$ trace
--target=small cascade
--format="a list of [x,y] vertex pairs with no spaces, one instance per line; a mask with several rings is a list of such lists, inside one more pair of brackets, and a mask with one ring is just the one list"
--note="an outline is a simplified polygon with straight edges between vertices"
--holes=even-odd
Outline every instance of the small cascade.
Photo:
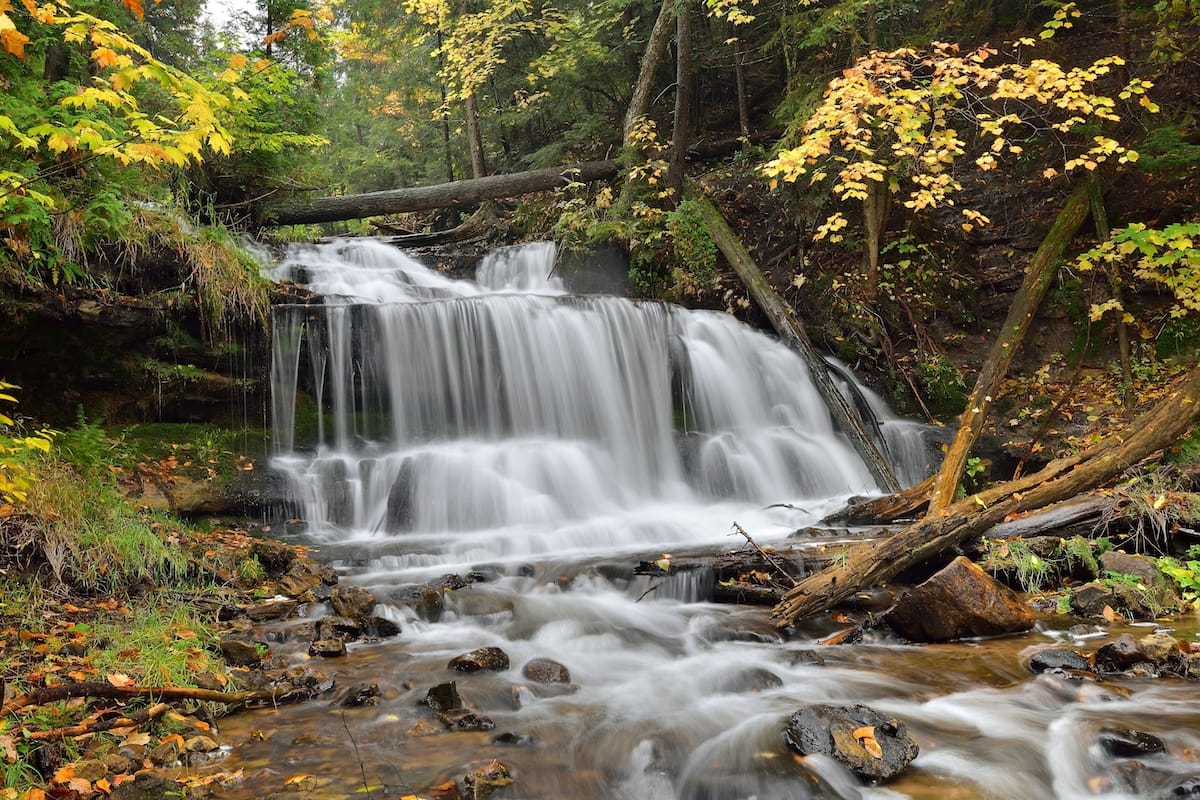
[[[295,250],[274,275],[306,284],[326,297],[324,306],[287,306],[276,309],[273,377],[278,459],[306,521],[318,529],[369,535],[452,533],[515,531],[493,558],[554,550],[555,525],[594,530],[599,519],[619,526],[632,510],[731,502],[755,504],[822,502],[875,489],[868,471],[838,433],[798,357],[778,343],[722,314],[608,297],[566,295],[554,272],[554,246],[541,244],[496,251],[479,264],[477,282],[451,280],[378,241],[346,241]],[[305,389],[315,405],[304,421],[315,442],[296,436],[298,390]],[[601,534],[600,543],[627,545],[633,538]],[[574,544],[587,548],[586,533],[580,532]],[[523,546],[515,527],[529,534]]]

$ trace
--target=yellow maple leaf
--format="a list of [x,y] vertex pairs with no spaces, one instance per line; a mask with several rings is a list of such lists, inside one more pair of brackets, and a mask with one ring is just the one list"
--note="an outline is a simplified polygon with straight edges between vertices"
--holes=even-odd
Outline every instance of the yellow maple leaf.
[[231,69],[238,70],[242,69],[247,65],[248,61],[247,56],[240,54],[233,54],[229,60],[229,66]]
[[110,67],[116,65],[119,59],[117,53],[108,47],[97,47],[92,54],[92,58],[101,68]]
[[15,28],[15,24],[6,14],[0,13],[0,45],[4,50],[18,58],[24,58],[24,47],[31,40]]

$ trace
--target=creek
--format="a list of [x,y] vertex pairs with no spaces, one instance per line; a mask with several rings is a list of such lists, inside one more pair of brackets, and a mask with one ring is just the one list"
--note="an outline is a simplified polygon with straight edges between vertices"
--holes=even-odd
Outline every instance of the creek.
[[[799,358],[771,338],[718,313],[567,292],[548,244],[498,251],[481,262],[475,281],[451,280],[380,242],[345,241],[293,249],[274,272],[324,296],[322,305],[277,308],[272,369],[275,458],[304,531],[291,535],[337,567],[344,581],[370,589],[403,630],[398,638],[351,644],[348,659],[311,662],[342,685],[378,683],[380,703],[351,709],[326,702],[241,714],[222,722],[223,735],[240,744],[219,768],[244,770],[244,780],[221,796],[262,798],[289,776],[314,775],[307,797],[396,796],[420,793],[492,757],[508,765],[517,780],[497,798],[687,800],[802,798],[1124,798],[1115,762],[1095,742],[1104,727],[1136,728],[1164,739],[1168,753],[1152,757],[1155,775],[1196,775],[1200,741],[1200,687],[1179,681],[1079,682],[1027,670],[1030,653],[1060,643],[1085,648],[1104,633],[1067,630],[1077,619],[1045,617],[1030,634],[995,640],[915,647],[876,633],[859,645],[820,648],[818,639],[845,626],[825,616],[784,635],[769,623],[766,609],[709,604],[703,572],[634,576],[637,561],[741,548],[730,527],[736,521],[764,545],[781,543],[854,495],[877,491],[869,473],[835,429]],[[922,750],[908,773],[884,787],[865,786],[828,758],[794,759],[780,739],[785,718],[803,704],[868,704],[904,720]],[[845,385],[878,418],[894,468],[906,483],[919,480],[930,467],[923,426],[896,417],[865,386]],[[492,731],[444,732],[419,703],[429,688],[454,679],[467,705],[495,721]],[[479,579],[446,594],[444,614],[430,622],[401,601],[407,588],[452,574]],[[482,646],[501,647],[513,663],[508,671],[456,674],[446,668],[451,657]],[[553,658],[570,670],[570,685],[534,684],[521,675],[533,658]],[[281,623],[269,628],[276,660],[304,662],[306,645]],[[831,531],[802,541],[832,552],[855,534]],[[1174,635],[1195,638],[1190,622]]]

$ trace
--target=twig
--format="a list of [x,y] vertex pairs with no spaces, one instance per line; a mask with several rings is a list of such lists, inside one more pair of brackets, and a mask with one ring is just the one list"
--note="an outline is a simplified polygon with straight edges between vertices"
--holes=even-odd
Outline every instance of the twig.
[[0,717],[27,707],[73,698],[86,697],[118,699],[148,698],[152,700],[195,700],[228,704],[238,704],[262,701],[280,701],[296,693],[294,688],[283,687],[267,690],[232,693],[197,688],[173,687],[116,686],[103,682],[82,682],[65,684],[42,688],[11,700],[0,707]]
[[117,728],[138,727],[150,720],[155,719],[163,715],[169,708],[168,703],[159,703],[150,708],[131,714],[127,717],[122,717],[105,720],[95,720],[77,725],[46,730],[36,731],[28,731],[24,733],[25,738],[41,741],[55,741],[63,738],[80,736],[112,730]]
[[643,592],[635,601],[635,603],[638,603],[647,596],[658,589],[660,585],[661,581],[655,581],[652,585]]
[[352,744],[360,769],[360,773],[363,785],[363,789],[369,799],[374,796],[369,786],[365,772],[365,768],[356,739],[350,730],[346,721],[346,715],[344,709],[341,712],[341,718],[343,726]]
[[797,585],[797,581],[776,559],[760,546],[741,525],[734,521],[732,525],[736,532],[743,536],[751,546],[755,548],[757,552],[794,586]]

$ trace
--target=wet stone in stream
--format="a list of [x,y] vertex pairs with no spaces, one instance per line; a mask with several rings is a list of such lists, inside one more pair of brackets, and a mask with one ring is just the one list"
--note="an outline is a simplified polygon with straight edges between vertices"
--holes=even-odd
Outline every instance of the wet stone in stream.
[[805,707],[792,714],[783,735],[788,748],[801,755],[828,754],[863,779],[874,781],[885,781],[903,772],[920,751],[907,732],[906,726],[894,717],[876,711],[864,705],[838,706],[819,704]]
[[1107,728],[1101,731],[1097,740],[1098,744],[1108,755],[1118,758],[1131,758],[1165,751],[1165,743],[1157,737],[1138,730]]
[[448,663],[447,668],[461,672],[496,671],[503,671],[509,669],[510,663],[508,655],[501,649],[497,647],[484,647],[455,657]]
[[562,664],[549,658],[534,658],[524,666],[522,673],[525,678],[536,683],[570,683],[570,674],[568,668]]
[[1087,659],[1075,651],[1063,649],[1049,649],[1036,652],[1031,659],[1029,666],[1032,672],[1037,673],[1060,670],[1090,670],[1091,667]]

